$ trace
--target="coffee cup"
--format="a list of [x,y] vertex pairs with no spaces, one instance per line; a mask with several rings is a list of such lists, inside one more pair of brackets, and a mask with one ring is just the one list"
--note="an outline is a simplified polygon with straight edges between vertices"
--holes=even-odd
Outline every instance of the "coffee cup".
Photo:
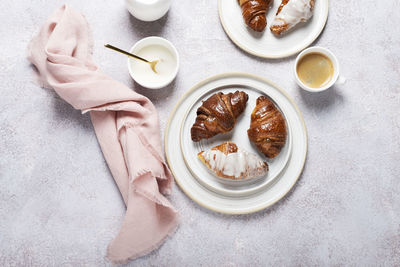
[[345,78],[340,75],[340,68],[339,63],[335,55],[329,50],[325,48],[315,46],[317,47],[311,47],[304,50],[297,56],[294,68],[294,73],[297,84],[303,89],[310,92],[319,92],[327,90],[335,84],[342,84],[345,82]]

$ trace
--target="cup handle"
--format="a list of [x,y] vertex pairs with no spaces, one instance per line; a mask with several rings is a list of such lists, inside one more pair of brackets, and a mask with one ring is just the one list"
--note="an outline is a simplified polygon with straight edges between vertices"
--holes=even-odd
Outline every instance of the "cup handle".
[[346,78],[343,76],[339,75],[339,76],[335,84],[340,85],[344,84],[346,82]]

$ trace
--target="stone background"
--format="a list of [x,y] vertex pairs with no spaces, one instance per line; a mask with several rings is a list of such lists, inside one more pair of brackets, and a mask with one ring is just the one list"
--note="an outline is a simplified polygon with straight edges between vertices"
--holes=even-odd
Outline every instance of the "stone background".
[[[214,74],[230,71],[248,72],[266,77],[285,88],[294,99],[303,113],[309,131],[309,154],[303,174],[294,188],[284,199],[271,208],[252,215],[232,216],[217,214],[204,209],[192,202],[176,185],[170,199],[180,212],[181,224],[176,233],[156,251],[129,264],[133,266],[249,266],[384,265],[400,266],[400,91],[400,2],[396,0],[378,1],[330,0],[330,14],[325,30],[314,44],[329,47],[339,58],[347,83],[321,94],[308,94],[296,86],[291,70],[295,57],[279,60],[265,60],[250,56],[238,49],[226,36],[220,24],[215,0],[175,0],[167,16],[154,23],[140,22],[129,15],[122,1],[74,1],[17,0],[1,1],[0,98],[0,266],[106,266],[110,264],[104,257],[107,244],[117,233],[124,214],[124,204],[109,172],[100,150],[88,115],[75,110],[50,90],[40,88],[33,79],[32,68],[24,55],[27,44],[53,10],[66,2],[85,15],[92,29],[95,42],[94,59],[104,72],[150,98],[159,110],[161,126],[164,130],[169,113],[180,96],[195,83]],[[103,48],[103,44],[109,42],[127,49],[139,39],[151,35],[163,36],[175,44],[181,55],[181,69],[175,82],[162,91],[149,91],[133,83],[126,68],[126,58]]]

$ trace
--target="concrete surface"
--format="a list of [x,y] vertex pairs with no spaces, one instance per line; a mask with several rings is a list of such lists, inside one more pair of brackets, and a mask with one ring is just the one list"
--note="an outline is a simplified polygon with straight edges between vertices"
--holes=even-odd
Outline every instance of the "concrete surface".
[[[195,83],[211,75],[228,71],[243,71],[265,76],[285,88],[296,101],[304,115],[309,133],[309,155],[303,175],[290,194],[272,208],[252,215],[230,216],[213,213],[195,205],[176,185],[170,199],[181,213],[181,227],[160,249],[129,264],[135,266],[305,266],[330,265],[369,266],[375,265],[400,266],[400,60],[400,2],[396,0],[380,1],[331,0],[329,20],[321,36],[314,44],[329,47],[339,59],[348,82],[325,93],[311,94],[301,91],[296,85],[291,72],[294,57],[280,60],[263,60],[248,55],[237,48],[226,36],[219,22],[216,0],[175,1],[166,17],[154,23],[144,23],[132,18],[124,7],[124,1],[26,1],[1,1],[0,27],[1,31],[0,68],[0,266],[106,266],[111,264],[104,259],[106,247],[119,228],[124,212],[124,205],[99,149],[89,117],[74,109],[49,90],[40,88],[33,79],[31,67],[24,56],[27,43],[54,9],[66,2],[86,15],[95,37],[94,59],[105,72],[153,100],[160,113],[161,127],[165,128],[168,115],[178,98]],[[165,37],[176,45],[181,55],[181,68],[177,80],[163,91],[151,91],[141,88],[132,82],[127,70],[125,57],[104,49],[103,44],[108,42],[127,49],[138,39],[152,35]]]

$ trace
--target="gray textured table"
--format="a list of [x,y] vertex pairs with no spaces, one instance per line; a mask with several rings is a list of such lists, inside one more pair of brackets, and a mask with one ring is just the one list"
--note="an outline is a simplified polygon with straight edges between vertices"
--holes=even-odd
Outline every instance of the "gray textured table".
[[[315,44],[330,48],[339,58],[347,83],[325,93],[309,94],[298,89],[291,73],[294,57],[280,60],[263,60],[248,55],[237,48],[226,36],[219,22],[216,0],[175,1],[166,17],[154,23],[145,23],[132,18],[124,7],[124,1],[67,1],[85,15],[92,29],[95,42],[94,58],[103,71],[150,98],[159,110],[161,126],[164,130],[169,113],[179,97],[195,83],[211,75],[228,71],[250,72],[269,78],[283,87],[295,99],[305,118],[309,133],[309,154],[303,174],[294,188],[284,199],[271,208],[253,215],[229,216],[207,211],[193,202],[176,186],[170,199],[180,212],[181,227],[161,248],[130,264],[145,266],[190,266],[194,265],[217,266],[298,265],[400,265],[400,32],[400,2],[396,0],[380,1],[359,1],[331,0],[327,26]],[[118,231],[125,207],[100,151],[89,117],[72,108],[50,90],[39,88],[32,78],[32,68],[24,57],[26,45],[53,10],[65,1],[1,1],[0,26],[1,30],[0,69],[0,266],[73,266],[101,266],[110,264],[104,259],[106,246]],[[175,43],[181,55],[181,69],[175,82],[163,91],[149,91],[133,83],[127,71],[125,57],[106,50],[102,46],[106,41],[128,49],[137,39],[156,34]]]

